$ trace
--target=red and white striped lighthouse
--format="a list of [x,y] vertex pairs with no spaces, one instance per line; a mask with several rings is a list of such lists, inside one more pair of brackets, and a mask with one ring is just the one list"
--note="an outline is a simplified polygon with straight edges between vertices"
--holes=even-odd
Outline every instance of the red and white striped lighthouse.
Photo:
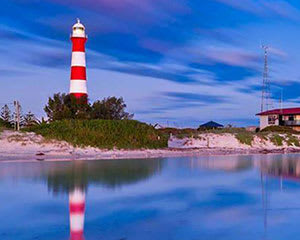
[[80,189],[76,189],[70,193],[69,196],[70,226],[70,240],[84,240],[84,223],[85,203],[85,196],[84,192]]
[[87,88],[86,67],[85,44],[87,40],[87,36],[85,33],[85,28],[83,24],[82,23],[81,24],[79,19],[77,19],[77,24],[73,25],[71,38],[72,44],[72,54],[71,69],[70,90],[70,94],[74,95],[76,98],[80,98],[84,96],[88,97],[87,96]]

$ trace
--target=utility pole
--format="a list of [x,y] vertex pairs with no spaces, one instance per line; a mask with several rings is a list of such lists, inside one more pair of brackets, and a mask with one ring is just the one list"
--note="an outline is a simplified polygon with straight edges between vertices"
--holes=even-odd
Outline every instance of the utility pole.
[[15,130],[18,131],[20,130],[20,106],[19,101],[14,101],[15,111]]
[[264,50],[264,62],[263,81],[262,93],[261,106],[261,112],[268,111],[270,108],[272,104],[271,101],[271,91],[269,75],[268,58],[268,53],[269,47],[265,45],[262,45],[262,49]]

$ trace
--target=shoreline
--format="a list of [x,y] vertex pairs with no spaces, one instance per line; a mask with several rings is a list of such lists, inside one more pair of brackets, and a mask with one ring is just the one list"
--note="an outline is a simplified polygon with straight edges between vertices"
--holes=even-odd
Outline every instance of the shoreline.
[[[233,135],[229,134],[218,135],[212,134],[202,135],[201,139],[188,138],[184,139],[170,138],[168,144],[169,147],[164,149],[150,149],[122,150],[117,149],[109,150],[101,149],[90,147],[75,147],[64,141],[48,140],[34,133],[29,133],[15,132],[6,130],[1,133],[0,138],[0,163],[13,162],[59,161],[69,161],[102,160],[125,159],[138,159],[157,158],[180,157],[220,156],[239,155],[253,155],[276,154],[281,154],[300,153],[300,147],[284,145],[280,147],[268,142],[262,142],[259,138],[254,139],[254,144],[251,146],[240,143]],[[209,147],[207,141],[211,142]]]
[[205,148],[201,149],[168,149],[146,150],[115,150],[107,151],[103,150],[94,154],[61,154],[52,152],[49,154],[28,154],[20,152],[21,153],[6,153],[0,152],[0,163],[32,162],[46,162],[69,161],[81,161],[104,160],[141,159],[163,158],[174,157],[186,157],[221,156],[253,155],[285,154],[300,153],[300,149],[296,148],[267,149],[235,149],[213,148]]

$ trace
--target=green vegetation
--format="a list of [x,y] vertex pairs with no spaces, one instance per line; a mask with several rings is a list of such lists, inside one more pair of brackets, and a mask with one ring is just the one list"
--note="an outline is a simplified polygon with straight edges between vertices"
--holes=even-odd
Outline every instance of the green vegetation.
[[12,116],[11,112],[8,106],[8,105],[5,104],[1,109],[0,118],[0,128],[11,128],[12,126],[12,122],[13,124],[12,119],[13,119]]
[[44,123],[24,129],[26,131],[32,131],[49,139],[54,139],[67,141],[75,146],[88,146],[106,149],[111,149],[115,148],[122,149],[137,149],[146,148],[150,149],[165,148],[167,147],[167,138],[163,135],[158,133],[152,126],[133,120],[64,120],[60,121],[56,121],[49,123]]
[[300,145],[299,141],[297,137],[290,134],[287,135],[287,139],[286,141],[288,145],[289,146],[293,146],[300,147]]
[[299,132],[295,131],[293,128],[284,126],[270,126],[265,128],[260,132],[264,132],[264,133],[268,132],[272,133],[271,132],[279,133],[288,134],[286,133],[295,134],[299,134]]
[[158,172],[164,167],[164,159],[148,159],[147,161],[133,160],[126,160],[107,161],[89,161],[79,162],[75,161],[69,164],[62,162],[53,163],[49,162],[44,162],[42,176],[40,177],[47,180],[49,190],[55,193],[66,192],[70,192],[76,188],[87,189],[89,184],[100,184],[105,187],[114,189],[125,185],[137,183],[138,182],[151,177]]
[[235,134],[235,135],[239,142],[243,144],[249,145],[251,146],[252,144],[253,139],[254,141],[254,134],[250,132],[244,131],[243,133],[242,131]]
[[2,119],[0,119],[0,133],[4,130],[5,126]]
[[284,139],[285,141],[284,137],[283,137],[278,134],[274,134],[270,136],[270,138],[271,142],[272,142],[277,146],[282,146],[283,144]]
[[168,138],[171,135],[176,137],[180,139],[186,138],[187,137],[189,138],[194,137],[198,137],[198,136],[200,132],[195,129],[187,128],[183,129],[171,128],[162,128],[164,129],[159,129],[157,130],[159,134],[164,136]]
[[[13,114],[7,104],[6,104],[1,108],[0,117],[0,128],[5,129],[3,128],[11,129],[13,128],[15,123],[14,120],[15,115]],[[31,111],[24,115],[21,112],[21,108],[20,111],[20,126],[23,127],[32,126],[40,123],[39,122],[39,121]]]
[[167,129],[162,129],[158,130],[162,135],[168,136],[171,134],[176,137],[181,139],[184,138],[191,138],[189,137],[199,138],[200,133],[201,134],[209,133],[220,134],[226,134],[224,133],[234,134],[239,141],[243,144],[251,145],[252,142],[255,134],[252,132],[247,131],[245,128],[228,128],[208,129],[205,130],[201,129],[193,129],[187,128],[183,129],[169,128],[165,128]]
[[124,102],[123,98],[109,97],[102,100],[97,101],[92,104],[89,103],[87,98],[85,97],[78,99],[72,95],[68,94],[62,94],[58,93],[53,95],[53,98],[48,98],[48,102],[44,109],[48,117],[50,122],[59,120],[70,119],[95,119],[118,120],[124,120],[133,118],[133,114],[127,113],[125,110],[127,106]]
[[7,129],[11,129],[12,127],[13,126],[9,124],[2,119],[0,117],[0,134],[3,130]]

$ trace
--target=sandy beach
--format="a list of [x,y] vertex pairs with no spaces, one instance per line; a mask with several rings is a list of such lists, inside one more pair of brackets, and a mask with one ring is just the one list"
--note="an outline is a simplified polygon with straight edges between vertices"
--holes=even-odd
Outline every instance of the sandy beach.
[[219,135],[209,134],[204,135],[196,139],[182,139],[170,138],[169,143],[169,148],[165,149],[120,150],[116,149],[112,150],[107,150],[90,147],[81,148],[72,146],[66,142],[53,140],[47,140],[40,136],[33,133],[28,133],[9,131],[5,131],[1,134],[0,141],[0,162],[30,161],[57,161],[80,160],[120,159],[158,158],[165,157],[203,156],[216,155],[233,155],[254,154],[287,153],[300,152],[300,147],[283,145],[283,146],[276,146],[270,142],[263,143],[256,138],[251,146],[239,143],[237,139],[230,134]]

